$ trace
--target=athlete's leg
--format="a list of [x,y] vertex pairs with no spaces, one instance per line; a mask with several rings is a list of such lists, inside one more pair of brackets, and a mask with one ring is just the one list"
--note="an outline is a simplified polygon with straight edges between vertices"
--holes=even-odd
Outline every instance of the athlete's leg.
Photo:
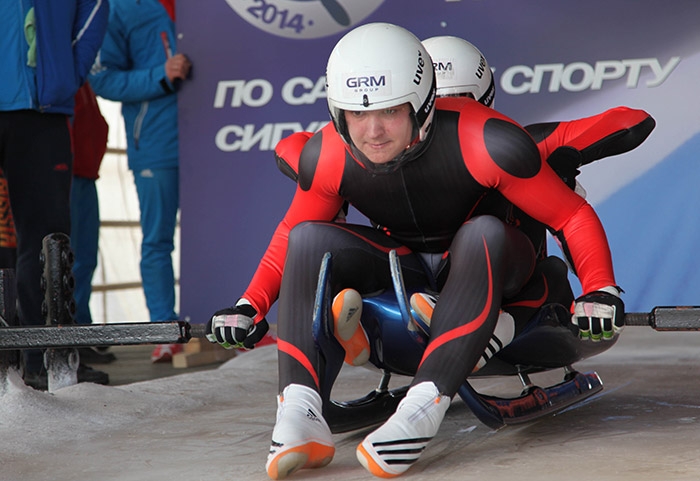
[[560,304],[569,309],[572,305],[575,298],[568,279],[568,269],[565,263],[558,257],[550,256],[537,262],[534,272],[523,288],[517,294],[503,300],[503,309],[512,315],[515,320],[515,335],[521,332],[542,306],[554,303]]
[[[326,466],[334,455],[334,446],[330,430],[322,415],[322,400],[319,392],[321,379],[334,379],[337,373],[321,372],[321,359],[313,339],[311,327],[316,287],[322,256],[329,251],[332,256],[330,278],[331,298],[343,288],[352,288],[361,294],[368,293],[391,287],[391,277],[388,262],[388,251],[402,248],[384,235],[369,227],[343,224],[308,222],[295,227],[290,233],[284,273],[280,291],[278,313],[278,353],[280,394],[278,398],[277,420],[272,435],[272,443],[266,466],[268,475],[274,479],[280,479],[299,469]],[[425,282],[425,275],[417,259],[404,248],[400,253],[404,255],[404,276],[411,282]]]
[[437,431],[453,396],[477,363],[494,331],[502,297],[516,293],[531,274],[534,264],[534,249],[525,235],[495,218],[484,216],[469,221],[458,231],[449,250],[451,264],[447,279],[436,304],[431,324],[431,338],[410,389],[394,415],[382,426],[371,434],[358,446],[357,455],[364,467],[377,476],[388,477],[396,476],[407,470],[418,458]]
[[424,381],[434,381],[442,393],[453,396],[471,371],[489,339],[498,316],[502,298],[511,296],[520,290],[531,274],[534,267],[534,252],[531,243],[524,234],[493,217],[483,216],[466,223],[457,234],[450,248],[450,271],[435,308],[431,324],[431,339],[413,383],[414,385]]
[[[286,263],[280,291],[278,309],[278,347],[280,351],[280,390],[292,382],[318,389],[318,353],[309,329],[312,318],[314,300],[321,260],[325,252],[332,252],[331,299],[344,288],[351,288],[362,294],[373,293],[385,289],[392,289],[388,252],[395,248],[400,256],[406,285],[423,285],[426,281],[426,276],[421,264],[410,251],[374,229],[364,226],[314,222],[308,222],[295,227],[290,234]],[[287,350],[287,345],[295,348]]]

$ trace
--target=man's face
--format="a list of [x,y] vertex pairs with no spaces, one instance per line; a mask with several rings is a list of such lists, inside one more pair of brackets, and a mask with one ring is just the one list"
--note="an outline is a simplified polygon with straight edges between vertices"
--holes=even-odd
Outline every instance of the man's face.
[[413,125],[410,117],[411,109],[410,104],[406,103],[395,107],[370,111],[345,111],[344,113],[349,135],[354,144],[373,164],[384,164],[394,159],[409,146],[412,140]]

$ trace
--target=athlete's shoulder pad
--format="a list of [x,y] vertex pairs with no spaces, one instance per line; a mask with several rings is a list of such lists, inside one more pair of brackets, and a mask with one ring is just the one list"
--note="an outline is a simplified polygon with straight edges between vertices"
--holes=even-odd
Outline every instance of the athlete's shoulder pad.
[[491,158],[501,169],[511,175],[521,178],[529,178],[535,176],[541,168],[541,160],[539,151],[531,136],[520,126],[505,118],[491,117],[484,123],[484,144]]
[[296,182],[298,178],[299,164],[301,153],[306,143],[313,134],[310,132],[296,132],[279,141],[275,148],[275,159],[278,167],[282,173]]
[[303,149],[299,160],[298,183],[303,190],[309,190],[313,181],[316,170],[321,153],[324,131],[321,130],[308,139]]

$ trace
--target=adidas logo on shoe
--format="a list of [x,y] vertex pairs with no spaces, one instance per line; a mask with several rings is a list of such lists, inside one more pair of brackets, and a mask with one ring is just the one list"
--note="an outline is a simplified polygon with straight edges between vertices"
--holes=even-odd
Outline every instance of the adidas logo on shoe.
[[[475,372],[484,367],[491,358],[513,340],[515,331],[514,318],[507,312],[500,310],[496,326],[487,346],[485,351],[479,359],[473,371]],[[416,314],[418,326],[422,330],[429,335],[429,330],[434,309],[437,301],[437,297],[426,293],[418,293],[412,295],[410,299],[410,304]]]
[[273,431],[270,449],[266,464],[266,471],[271,479],[282,479],[300,469],[317,468],[325,466],[330,463],[334,455],[335,450],[330,429],[324,419],[316,413],[322,413],[322,402],[319,393],[309,387],[292,383],[284,389],[278,400],[277,420]]
[[366,437],[356,450],[357,457],[362,466],[375,476],[387,478],[398,476],[408,470],[419,458],[437,432],[451,401],[449,397],[440,394],[433,382],[423,382],[409,389],[406,396],[399,404],[395,413],[379,428]]
[[476,372],[485,366],[490,359],[513,340],[515,331],[515,325],[514,318],[508,312],[501,310],[498,317],[496,326],[483,354],[482,354],[472,372]]

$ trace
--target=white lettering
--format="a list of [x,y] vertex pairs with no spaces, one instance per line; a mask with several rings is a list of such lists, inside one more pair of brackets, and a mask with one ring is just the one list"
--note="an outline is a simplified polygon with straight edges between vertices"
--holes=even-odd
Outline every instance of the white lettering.
[[[221,150],[225,152],[242,151],[250,151],[252,146],[259,142],[263,145],[269,146],[269,141],[272,131],[272,124],[267,124],[257,132],[255,132],[255,125],[249,124],[242,127],[235,125],[225,126],[217,132],[215,139],[215,145]],[[235,140],[228,140],[233,135]],[[263,149],[259,150],[269,150],[269,148]]]
[[628,68],[630,72],[628,78],[626,85],[629,88],[637,88],[641,74],[643,67],[649,67],[655,79],[647,81],[645,85],[648,87],[656,87],[660,85],[669,77],[671,73],[678,65],[681,59],[680,57],[672,57],[666,65],[662,66],[658,59],[653,58],[641,59],[635,59],[623,60],[621,63]]
[[[573,92],[579,92],[588,89],[593,82],[594,68],[586,63],[580,62],[576,62],[566,66],[563,71],[561,81],[562,86],[565,90]],[[582,72],[581,78],[577,83],[574,79],[579,77],[575,73],[579,71]]]
[[272,150],[282,138],[292,133],[300,131],[303,129],[301,124],[297,122],[293,123],[281,123],[273,124],[272,136],[270,140],[270,146]]
[[259,151],[268,151],[273,150],[279,141],[286,136],[298,131],[316,132],[325,126],[329,121],[312,121],[305,129],[302,124],[298,122],[291,122],[271,123],[265,124],[257,130],[255,124],[247,124],[243,126],[237,125],[227,125],[223,127],[216,133],[215,140],[215,144],[218,149],[224,152],[232,152],[236,151],[245,152],[251,151],[257,145]]
[[533,77],[534,73],[532,69],[526,66],[514,66],[507,69],[501,77],[501,87],[506,93],[514,95],[525,94],[523,93],[531,92],[532,82],[523,81],[516,85],[515,79],[521,77],[526,79]]
[[[295,77],[288,80],[284,85],[282,89],[282,97],[285,102],[290,105],[314,104],[317,100],[326,98],[325,80],[325,76],[321,76],[315,83],[310,79],[305,77]],[[297,96],[296,92],[300,89],[302,93]]]
[[623,60],[622,62],[625,67],[629,69],[628,80],[627,78],[626,87],[629,88],[636,88],[638,84],[640,73],[643,66],[647,63],[648,59],[631,59],[629,60]]
[[238,150],[240,147],[240,141],[235,140],[233,141],[229,141],[229,136],[234,135],[240,138],[243,134],[243,129],[236,125],[229,125],[222,128],[216,133],[215,140],[215,144],[218,149],[224,152],[230,152]]
[[[223,108],[227,97],[228,89],[232,90],[230,106],[234,108],[240,107],[244,105],[252,107],[259,107],[265,105],[271,100],[274,90],[271,83],[263,79],[256,79],[246,82],[242,80],[224,81],[219,81],[217,85],[214,102],[214,108]],[[259,95],[255,97],[256,92],[259,91]]]
[[548,91],[551,92],[555,92],[559,90],[561,83],[564,70],[564,64],[544,64],[535,66],[532,87],[530,91],[532,93],[536,93],[540,91],[543,79],[546,72],[551,72],[551,76]]
[[621,78],[625,75],[626,68],[622,62],[614,61],[600,61],[596,63],[594,78],[591,87],[592,90],[597,90],[601,89],[603,81],[608,80],[615,80]]
[[666,65],[665,67],[662,67],[658,59],[649,59],[649,65],[653,72],[656,77],[655,79],[646,83],[646,87],[656,87],[662,84],[666,80],[673,70],[677,67],[680,62],[681,58],[679,57],[672,57]]
[[626,77],[626,88],[638,88],[640,77],[644,71],[648,71],[654,77],[645,83],[645,87],[655,87],[661,85],[670,75],[680,62],[681,57],[672,57],[664,66],[655,58],[598,61],[593,65],[583,62],[573,62],[567,65],[563,64],[543,64],[532,67],[521,65],[511,66],[503,72],[499,83],[506,94],[517,95],[528,93],[539,93],[542,89],[547,74],[550,74],[547,92],[557,92],[561,89],[571,92],[580,92],[586,90],[600,90],[604,82],[618,80]]
[[236,92],[240,90],[244,82],[242,81],[219,81],[217,85],[214,102],[214,108],[223,108],[227,94],[228,88],[232,89],[232,100],[231,102],[233,106],[237,101],[240,103],[240,99],[236,100]]

